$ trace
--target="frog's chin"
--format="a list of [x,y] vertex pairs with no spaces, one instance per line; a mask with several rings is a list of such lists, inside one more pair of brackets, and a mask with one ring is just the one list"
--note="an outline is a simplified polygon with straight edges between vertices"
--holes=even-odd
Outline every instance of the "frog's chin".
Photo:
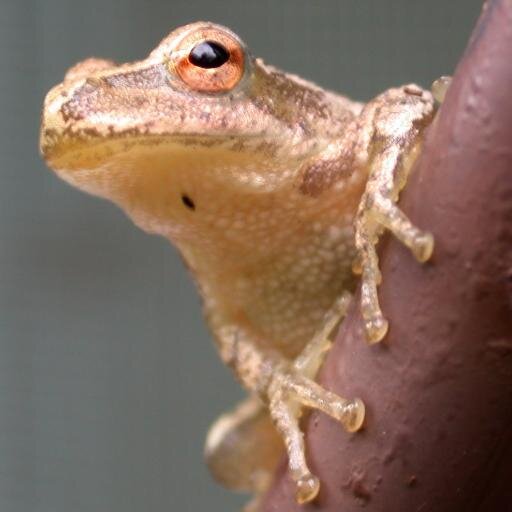
[[[85,192],[107,199],[119,206],[143,230],[174,240],[197,237],[206,239],[210,229],[226,229],[216,222],[232,209],[234,215],[238,215],[237,209],[247,202],[260,202],[270,209],[275,203],[280,187],[292,188],[299,166],[274,158],[263,152],[237,151],[227,144],[196,144],[191,139],[187,142],[165,139],[133,144],[106,143],[76,145],[47,155],[48,163],[63,180]],[[194,229],[182,229],[193,222]],[[201,231],[203,224],[208,228]]]
[[181,194],[209,197],[223,193],[233,193],[242,198],[245,194],[262,193],[275,190],[292,183],[303,159],[282,158],[273,151],[272,147],[261,142],[257,145],[238,139],[237,144],[224,138],[182,135],[178,137],[144,137],[93,142],[73,141],[64,141],[43,153],[49,166],[65,181],[86,192],[109,199],[123,207],[142,202],[165,206],[173,203],[176,198],[181,202]]

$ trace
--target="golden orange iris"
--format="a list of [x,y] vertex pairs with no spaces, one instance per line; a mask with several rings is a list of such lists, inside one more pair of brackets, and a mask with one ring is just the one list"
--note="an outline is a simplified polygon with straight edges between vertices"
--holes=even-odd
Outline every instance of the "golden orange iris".
[[[219,93],[231,90],[240,80],[244,73],[244,64],[245,58],[243,46],[231,35],[221,30],[214,28],[204,28],[186,35],[178,44],[171,56],[171,62],[179,76],[187,86],[196,91],[211,93]],[[212,41],[224,47],[230,56],[220,67],[211,68],[203,68],[192,63],[190,59],[190,53],[199,43]]]

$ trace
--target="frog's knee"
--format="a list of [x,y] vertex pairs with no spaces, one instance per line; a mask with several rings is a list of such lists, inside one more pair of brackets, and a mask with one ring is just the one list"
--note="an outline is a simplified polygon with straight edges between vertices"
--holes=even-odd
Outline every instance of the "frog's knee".
[[271,477],[283,452],[282,442],[272,423],[265,407],[255,398],[251,397],[241,403],[234,410],[223,415],[212,425],[207,436],[204,453],[208,467],[213,477],[226,488],[244,492],[261,493],[268,486]]

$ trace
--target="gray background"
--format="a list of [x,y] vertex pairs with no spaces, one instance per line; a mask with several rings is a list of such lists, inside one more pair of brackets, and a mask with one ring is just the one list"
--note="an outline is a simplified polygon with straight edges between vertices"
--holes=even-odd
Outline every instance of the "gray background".
[[175,26],[199,19],[221,22],[238,32],[256,54],[273,64],[364,100],[390,86],[413,80],[427,86],[439,75],[451,73],[480,9],[480,0],[433,0],[425,1],[343,0],[231,1],[137,0],[38,1],[2,0],[0,22],[0,512],[58,512],[223,511],[236,510],[244,501],[213,484],[202,462],[203,439],[209,423],[243,394],[219,361],[201,319],[198,299],[175,251],[163,240],[141,233],[112,205],[72,190],[46,170],[37,153],[39,110],[45,92],[61,78],[67,67],[90,54],[124,61],[142,58]]

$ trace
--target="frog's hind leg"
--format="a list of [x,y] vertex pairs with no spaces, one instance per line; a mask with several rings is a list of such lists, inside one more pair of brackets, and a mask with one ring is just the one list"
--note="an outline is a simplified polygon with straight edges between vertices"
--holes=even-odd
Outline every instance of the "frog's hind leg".
[[216,480],[224,486],[233,490],[255,494],[256,498],[250,503],[246,510],[255,510],[258,498],[267,488],[278,463],[284,452],[284,448],[282,440],[269,417],[268,410],[258,397],[251,396],[239,404],[234,410],[222,415],[211,427],[208,434],[205,447],[205,458],[210,471]]
[[373,109],[373,118],[374,130],[371,143],[372,151],[369,176],[364,194],[360,203],[356,219],[356,247],[359,255],[354,269],[362,273],[361,294],[361,309],[369,342],[379,342],[385,335],[389,326],[379,306],[377,287],[381,279],[375,246],[383,230],[388,229],[413,252],[418,261],[423,262],[429,259],[433,250],[433,236],[415,227],[406,216],[396,205],[399,193],[407,181],[408,173],[419,151],[422,130],[431,122],[434,112],[434,101],[431,94],[413,85],[409,85],[398,89],[392,89],[374,101],[375,105],[369,104],[369,110]]

